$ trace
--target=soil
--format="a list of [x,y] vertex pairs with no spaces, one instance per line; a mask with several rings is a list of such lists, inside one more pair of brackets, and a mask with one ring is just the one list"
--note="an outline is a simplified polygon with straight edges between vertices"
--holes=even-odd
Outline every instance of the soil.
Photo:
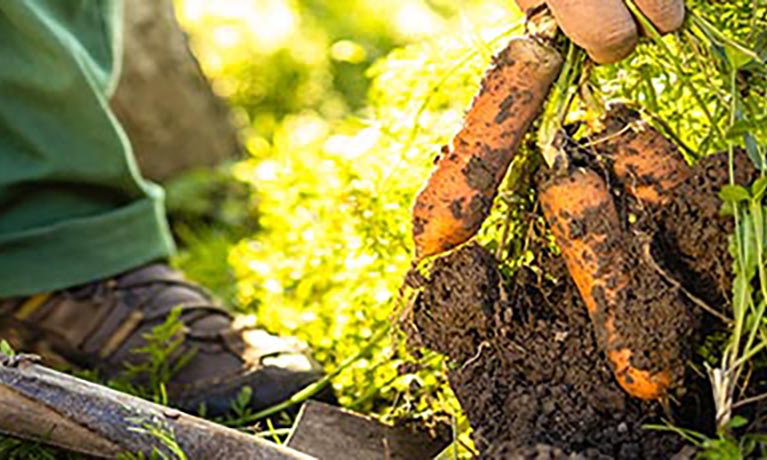
[[[591,319],[561,257],[550,248],[544,229],[531,239],[536,261],[517,270],[512,279],[505,279],[498,271],[498,261],[481,246],[471,243],[435,260],[426,277],[420,277],[418,293],[402,323],[412,347],[425,346],[450,357],[449,381],[473,427],[474,441],[484,459],[528,458],[643,459],[692,458],[692,454],[678,435],[644,427],[671,419],[676,425],[707,433],[713,432],[713,405],[707,383],[688,370],[678,377],[677,390],[665,404],[631,398],[620,388],[598,345]],[[648,342],[625,344],[635,349],[659,349],[669,342],[681,342],[679,360],[695,359],[687,354],[718,323],[688,298],[690,294],[717,309],[726,304],[732,260],[727,249],[727,236],[733,231],[729,218],[720,216],[721,203],[716,193],[727,181],[727,156],[717,155],[699,161],[688,179],[675,190],[669,204],[658,210],[644,210],[637,222],[626,227],[626,244],[634,261],[629,294],[632,300],[616,317],[616,323],[632,337],[631,330],[655,330],[667,332],[640,337]],[[755,173],[744,155],[737,155],[738,182],[748,183]],[[658,306],[671,301],[683,306],[684,315],[675,317]],[[656,357],[640,354],[631,357],[633,366],[651,366]],[[638,212],[630,199],[619,206],[622,216]]]
[[[719,215],[722,203],[718,196],[719,189],[729,183],[728,170],[728,154],[719,154],[701,159],[694,167],[692,177],[675,189],[670,203],[656,213],[655,220],[659,225],[656,241],[656,254],[668,253],[678,256],[661,258],[675,277],[683,281],[688,289],[713,307],[726,305],[730,294],[733,260],[728,248],[728,240],[734,229],[733,220]],[[756,170],[744,152],[738,150],[734,158],[736,183],[743,185],[750,183],[756,177]]]
[[633,352],[630,361],[632,367],[653,373],[665,370],[670,377],[671,386],[678,386],[683,381],[685,364],[691,353],[690,345],[695,325],[695,318],[692,304],[676,284],[658,271],[651,254],[651,239],[644,234],[627,242],[629,283],[626,289],[621,290],[614,314],[615,328],[621,339],[610,344],[612,349],[627,348]]
[[422,345],[448,355],[455,366],[447,376],[474,429],[474,441],[484,458],[509,458],[539,444],[549,445],[570,453],[581,453],[588,458],[663,458],[682,447],[677,436],[662,432],[641,430],[643,424],[659,420],[663,413],[659,404],[632,399],[620,389],[598,349],[587,312],[560,259],[545,251],[539,252],[541,265],[548,276],[542,277],[532,269],[521,268],[504,301],[496,261],[479,245],[468,245],[437,261],[433,267],[429,281],[415,303],[412,312],[413,337]]

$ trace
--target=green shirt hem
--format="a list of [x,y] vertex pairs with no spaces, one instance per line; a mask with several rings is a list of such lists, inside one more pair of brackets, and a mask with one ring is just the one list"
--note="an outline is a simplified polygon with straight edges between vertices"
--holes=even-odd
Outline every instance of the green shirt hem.
[[116,275],[154,261],[168,258],[175,249],[168,227],[162,200],[155,197],[147,197],[129,205],[101,215],[70,220],[46,227],[29,230],[9,235],[0,235],[0,298],[24,296],[67,288]]

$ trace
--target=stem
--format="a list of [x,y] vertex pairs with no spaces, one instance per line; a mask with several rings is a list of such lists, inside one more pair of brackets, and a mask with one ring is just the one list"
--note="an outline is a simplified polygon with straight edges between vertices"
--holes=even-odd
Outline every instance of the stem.
[[567,160],[562,150],[558,145],[561,128],[564,123],[571,102],[576,79],[579,75],[584,54],[582,50],[578,49],[570,40],[565,62],[551,93],[550,100],[542,117],[541,125],[538,134],[538,145],[547,165],[552,168],[556,165],[566,166]]
[[707,21],[690,10],[688,13],[692,23],[702,31],[707,36],[717,42],[717,44],[729,46],[748,56],[752,59],[758,62],[761,62],[760,57],[752,50],[735,40],[728,37],[717,28]]
[[757,263],[760,289],[762,294],[762,299],[755,314],[751,331],[744,350],[749,350],[751,347],[761,326],[761,322],[767,306],[767,273],[765,273],[764,258],[763,256],[764,252],[762,237],[764,233],[764,227],[763,216],[760,202],[752,202],[752,218],[757,248]]
[[735,361],[734,361],[730,367],[727,371],[727,373],[731,373],[733,371],[737,368],[740,367],[767,347],[767,341],[763,341],[745,353]]
[[[767,342],[763,341],[758,346],[753,346],[758,333],[764,336],[761,325],[767,303],[767,276],[764,265],[764,218],[760,196],[750,201],[750,207],[745,207],[739,202],[733,201],[729,203],[734,208],[735,232],[735,240],[737,252],[737,265],[734,290],[737,295],[733,303],[735,322],[731,343],[722,360],[722,369],[727,369],[722,373],[715,369],[711,374],[715,401],[717,405],[717,423],[720,430],[725,429],[733,410],[740,405],[733,402],[743,369],[746,363],[767,346]],[[724,63],[729,72],[729,130],[737,123],[739,95],[737,88],[737,77],[738,67],[727,58]],[[756,269],[758,273],[762,301],[754,309],[754,299],[750,289],[753,276],[750,264],[751,233],[756,247]],[[734,154],[736,149],[732,139],[721,137],[726,143],[728,151],[728,172],[730,185],[735,185]],[[724,41],[725,37],[717,30],[700,18],[693,16],[693,20],[707,37],[713,37]],[[751,326],[744,348],[740,348],[749,312],[752,316]],[[743,215],[752,217],[744,222]],[[748,386],[747,378],[742,387]]]
[[685,75],[682,64],[678,56],[673,53],[653,24],[644,15],[636,5],[633,0],[624,0],[626,4],[631,11],[656,44],[667,54],[675,68],[678,75],[683,84],[689,88],[696,102],[704,113],[711,124],[715,129],[720,137],[724,139],[725,135],[721,128],[716,122],[705,102],[696,90],[694,86]]
[[733,410],[746,405],[757,402],[767,399],[767,393],[762,393],[762,394],[755,396],[743,399],[732,405]]
[[[692,50],[691,54],[697,66],[702,73],[704,73],[707,81],[715,81],[715,78],[718,76],[716,72],[713,73],[709,71],[712,67],[710,63],[706,63],[705,58],[711,59],[711,55],[701,56],[702,52],[694,41],[700,38],[688,30],[684,30],[684,35],[685,39]],[[713,88],[713,93],[721,104],[726,104],[727,92],[717,86],[718,87]]]

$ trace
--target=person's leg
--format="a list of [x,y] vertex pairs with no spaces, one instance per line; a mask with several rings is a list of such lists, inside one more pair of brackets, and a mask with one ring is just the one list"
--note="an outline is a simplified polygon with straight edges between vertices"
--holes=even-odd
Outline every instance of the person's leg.
[[[146,335],[177,310],[183,326],[182,341],[168,361],[168,368],[181,368],[167,380],[167,394],[173,404],[191,412],[204,405],[209,416],[224,415],[244,386],[252,388],[251,409],[256,411],[285,400],[290,395],[322,377],[322,369],[306,355],[302,344],[253,329],[235,329],[232,317],[201,288],[187,281],[164,263],[147,264],[167,257],[174,249],[164,216],[161,189],[141,179],[128,140],[108,107],[108,99],[115,86],[120,53],[120,2],[116,0],[0,0],[0,336],[23,350],[37,352],[45,358],[100,371],[107,378],[123,375],[127,364],[146,366],[148,355],[135,352],[147,345]],[[138,384],[147,383],[147,376],[140,372],[131,379]],[[324,400],[334,400],[330,389],[320,395]]]
[[0,298],[27,295],[60,289],[111,276],[169,256],[174,248],[164,216],[162,189],[141,179],[126,136],[109,108],[108,100],[116,84],[120,60],[121,2],[114,0],[35,0],[0,2]]

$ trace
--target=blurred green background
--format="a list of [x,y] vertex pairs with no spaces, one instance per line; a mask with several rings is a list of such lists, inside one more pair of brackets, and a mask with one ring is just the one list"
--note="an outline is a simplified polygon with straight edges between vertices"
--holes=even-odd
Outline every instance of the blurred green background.
[[[241,319],[279,334],[294,335],[308,342],[329,373],[360,352],[377,332],[384,332],[396,320],[398,291],[411,262],[410,209],[414,195],[428,175],[434,155],[458,127],[486,65],[504,38],[521,31],[521,15],[511,2],[496,1],[344,0],[340,1],[244,0],[207,1],[185,0],[175,2],[180,21],[189,34],[192,47],[216,92],[230,102],[250,157],[229,167],[235,180],[244,184],[250,196],[244,213],[241,191],[213,206],[217,218],[207,226],[176,220],[176,230],[185,246],[176,262],[192,277],[210,287],[244,315]],[[441,358],[427,353],[417,359],[404,355],[402,338],[392,329],[365,355],[356,360],[332,381],[344,406],[385,418],[404,417],[433,420],[436,413],[450,418],[461,413],[443,377]],[[170,210],[188,208],[192,197],[209,175],[179,179],[169,185]]]

